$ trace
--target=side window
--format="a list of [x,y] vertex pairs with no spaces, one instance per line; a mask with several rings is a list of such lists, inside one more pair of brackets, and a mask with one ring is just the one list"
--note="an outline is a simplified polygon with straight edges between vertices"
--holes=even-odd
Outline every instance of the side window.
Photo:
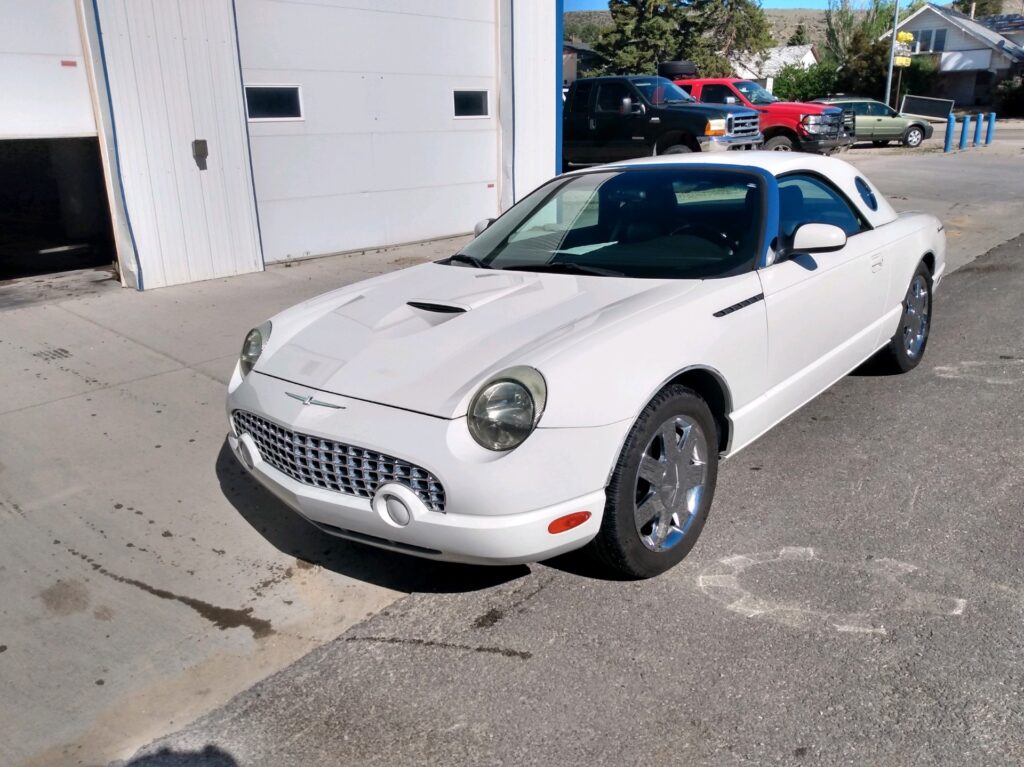
[[575,113],[586,113],[588,110],[589,101],[593,88],[593,82],[577,82],[574,91],[569,111]]
[[595,107],[595,112],[612,113],[617,113],[620,111],[623,99],[632,96],[629,89],[624,83],[618,82],[599,83],[597,94],[597,99]]
[[692,95],[693,85],[691,84],[682,84],[678,86],[687,93]]
[[701,101],[708,103],[716,103],[723,104],[727,103],[727,98],[731,98],[738,102],[739,100],[734,93],[728,86],[717,84],[708,84],[703,86],[701,94]]
[[934,39],[932,47],[932,52],[941,52],[945,50],[945,46],[947,30],[945,29],[936,29],[934,32]]
[[813,176],[805,175],[791,175],[779,179],[780,211],[780,230],[784,237],[788,238],[792,236],[800,225],[808,223],[820,223],[831,224],[842,228],[848,237],[855,235],[867,228],[867,224],[857,211],[828,182]]
[[870,110],[870,104],[867,102],[854,102],[847,104],[843,104],[839,103],[835,105],[845,109],[852,109],[855,115],[864,116],[869,114]]

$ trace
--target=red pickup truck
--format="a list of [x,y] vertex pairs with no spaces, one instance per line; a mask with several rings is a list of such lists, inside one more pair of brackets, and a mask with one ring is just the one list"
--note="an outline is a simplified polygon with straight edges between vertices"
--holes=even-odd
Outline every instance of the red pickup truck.
[[854,141],[854,117],[852,112],[848,115],[842,110],[829,108],[824,104],[781,101],[755,82],[736,78],[675,79],[677,84],[700,102],[741,105],[757,110],[760,114],[760,127],[765,139],[763,149],[778,151],[802,151],[828,154],[849,147]]

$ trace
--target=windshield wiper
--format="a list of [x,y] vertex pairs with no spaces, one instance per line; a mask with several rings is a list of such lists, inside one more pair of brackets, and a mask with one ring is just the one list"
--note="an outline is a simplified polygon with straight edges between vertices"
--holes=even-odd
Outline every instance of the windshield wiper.
[[622,272],[568,262],[552,262],[548,263],[528,264],[517,264],[501,268],[505,270],[518,271],[527,271],[574,274],[596,276],[610,276],[617,277],[626,276]]
[[492,268],[479,259],[471,255],[459,253],[451,256],[446,260],[450,264],[465,264],[474,267],[484,269],[488,269]]

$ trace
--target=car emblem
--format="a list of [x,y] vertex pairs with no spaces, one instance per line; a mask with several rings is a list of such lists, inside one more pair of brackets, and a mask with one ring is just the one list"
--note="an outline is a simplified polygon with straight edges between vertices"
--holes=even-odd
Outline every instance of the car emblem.
[[314,405],[336,409],[346,409],[342,406],[315,399],[312,395],[307,396],[290,392],[286,392],[286,395],[301,402],[305,406]]

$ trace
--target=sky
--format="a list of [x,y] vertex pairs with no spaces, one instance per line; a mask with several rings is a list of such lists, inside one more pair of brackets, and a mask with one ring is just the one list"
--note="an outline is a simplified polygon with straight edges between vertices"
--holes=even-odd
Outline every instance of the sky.
[[[764,8],[808,8],[823,9],[827,7],[827,0],[761,0]],[[563,0],[565,11],[590,10],[607,10],[608,4],[607,0]]]

